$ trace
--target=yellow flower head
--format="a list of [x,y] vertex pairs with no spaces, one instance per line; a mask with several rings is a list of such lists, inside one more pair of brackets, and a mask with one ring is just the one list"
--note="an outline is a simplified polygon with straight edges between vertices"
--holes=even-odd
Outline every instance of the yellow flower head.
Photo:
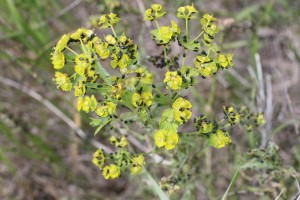
[[75,86],[74,87],[74,96],[78,96],[79,97],[84,96],[86,92],[86,88],[85,84],[81,81]]
[[131,64],[131,60],[127,54],[123,54],[120,60],[119,61],[119,65],[120,69],[122,69],[126,68]]
[[109,34],[110,35],[105,36],[105,40],[106,40],[108,44],[112,45],[116,45],[117,41],[115,37]]
[[120,168],[117,166],[113,164],[108,165],[110,166],[105,166],[102,171],[102,175],[103,175],[105,179],[115,179],[119,177],[120,175]]
[[128,142],[127,137],[124,136],[120,137],[111,136],[109,140],[111,141],[109,142],[117,147],[124,147],[128,145]]
[[229,135],[228,132],[225,132],[219,129],[216,133],[214,133],[210,134],[209,142],[211,146],[215,147],[216,148],[222,148],[226,146],[226,145],[231,143],[231,140]]
[[189,19],[194,19],[198,18],[193,14],[198,13],[197,9],[192,5],[192,6],[187,5],[189,6],[179,7],[177,11],[177,16],[178,18]]
[[219,54],[216,59],[218,64],[219,64],[219,67],[220,65],[223,69],[227,69],[229,63],[227,57],[225,55],[221,54]]
[[104,118],[115,113],[116,109],[116,105],[117,106],[115,103],[111,102],[106,102],[102,103],[102,105],[98,106],[95,112],[96,112],[97,116],[98,114],[99,116]]
[[163,26],[159,28],[151,31],[151,33],[153,37],[158,44],[167,44],[174,38],[173,36],[173,32],[171,27],[165,26]]
[[93,94],[91,97],[87,96],[83,98],[84,97],[79,97],[78,100],[78,111],[82,110],[86,112],[87,113],[91,111],[94,111],[95,110],[97,105],[97,101],[94,96]]
[[179,74],[175,71],[176,72],[172,72],[168,71],[166,74],[164,81],[164,83],[166,83],[168,87],[169,87],[174,90],[177,90],[181,88],[182,82],[182,77],[178,75]]
[[172,130],[163,130],[163,129],[155,132],[154,137],[155,143],[159,148],[161,147],[165,147],[166,150],[170,150],[174,148],[177,144],[179,140],[179,136],[178,136],[177,132],[176,132]]
[[83,52],[81,55],[80,53],[77,57],[76,55],[75,61],[75,64],[84,68],[84,69],[90,66],[91,66],[92,60],[93,59],[89,56],[86,56]]
[[166,12],[162,12],[162,6],[159,4],[153,4],[152,3],[151,8],[150,8],[145,11],[144,20],[148,20],[152,21],[158,19],[166,14]]
[[111,93],[113,98],[117,100],[121,100],[122,97],[125,91],[124,84],[122,83],[116,83],[116,84],[112,86]]
[[132,104],[136,107],[150,107],[152,105],[153,97],[152,93],[150,92],[142,92],[141,94],[137,93],[134,93],[132,96]]
[[91,39],[94,34],[95,33],[91,30],[90,30],[83,28],[79,28],[78,30],[70,35],[70,38],[75,41],[81,40],[82,41],[85,43],[89,40]]
[[55,48],[56,53],[57,52],[61,52],[65,49],[68,44],[70,40],[70,36],[65,34],[64,34],[58,42]]
[[94,46],[94,48],[96,52],[99,56],[101,59],[105,59],[109,57],[110,53],[109,48],[108,50],[108,45],[110,45],[106,42],[103,42],[102,40],[97,37],[97,38],[93,40]]
[[104,29],[102,28],[107,28],[113,25],[118,23],[120,20],[120,19],[116,14],[112,13],[111,13],[107,15],[102,15],[99,20],[98,24],[100,27],[100,28]]
[[72,88],[72,84],[67,74],[64,74],[59,72],[55,72],[55,78],[52,80],[56,83],[57,87],[57,88],[61,88],[64,91],[70,91]]
[[234,107],[230,106],[231,107],[225,106],[223,106],[224,113],[230,124],[233,125],[240,122],[241,119],[240,114]]
[[104,153],[102,149],[98,149],[93,155],[93,159],[92,160],[93,164],[94,164],[101,169],[103,166],[105,161],[105,157]]
[[258,113],[255,117],[255,124],[258,126],[260,126],[266,123],[266,121],[263,114],[262,113]]
[[172,107],[174,111],[174,117],[176,121],[180,123],[185,122],[191,117],[192,113],[189,109],[192,108],[192,104],[187,100],[182,98],[183,97],[179,97],[173,102]]
[[146,165],[145,164],[145,159],[143,155],[137,155],[139,156],[134,156],[132,159],[132,166],[130,170],[131,172],[131,174],[137,174],[141,172],[142,170],[142,166]]
[[51,57],[52,63],[54,67],[54,69],[60,69],[64,67],[66,61],[65,58],[64,54],[60,51],[55,51],[51,53]]
[[135,71],[137,75],[138,78],[140,78],[142,84],[152,84],[153,82],[153,74],[146,70],[147,69],[142,67],[135,70]]

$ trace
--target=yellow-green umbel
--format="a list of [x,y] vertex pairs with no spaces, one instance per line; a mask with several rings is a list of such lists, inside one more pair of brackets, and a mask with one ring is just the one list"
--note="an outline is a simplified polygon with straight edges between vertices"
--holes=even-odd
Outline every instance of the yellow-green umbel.
[[174,113],[174,117],[177,122],[182,123],[187,121],[191,117],[192,113],[190,110],[191,107],[192,109],[192,104],[187,100],[181,97],[179,97],[173,102],[172,106]]

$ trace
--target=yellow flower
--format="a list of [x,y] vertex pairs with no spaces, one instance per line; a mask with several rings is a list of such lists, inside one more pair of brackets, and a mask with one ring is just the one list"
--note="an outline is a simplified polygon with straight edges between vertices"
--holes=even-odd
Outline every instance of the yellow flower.
[[228,64],[232,67],[233,65],[233,61],[232,63],[233,57],[233,55],[232,54],[228,54],[227,57]]
[[75,59],[75,64],[80,66],[84,68],[84,69],[90,66],[92,62],[92,58],[89,56],[88,56],[83,53],[78,55],[77,55]]
[[266,121],[263,114],[262,113],[258,113],[255,118],[255,124],[258,126],[262,125],[266,123]]
[[153,10],[158,12],[162,10],[162,6],[159,4],[152,4],[151,7]]
[[57,86],[57,88],[61,88],[64,91],[70,91],[72,88],[72,84],[67,74],[64,74],[59,72],[55,72],[55,79],[53,79]]
[[187,100],[182,98],[183,97],[179,97],[173,102],[172,106],[174,113],[174,117],[176,121],[182,123],[182,122],[186,122],[191,117],[192,113],[189,109],[192,108],[192,104]]
[[84,67],[80,65],[75,65],[74,68],[75,72],[79,75],[82,76],[86,75],[85,74],[86,67]]
[[93,155],[93,159],[92,160],[93,164],[94,164],[101,169],[103,166],[105,161],[105,157],[104,153],[102,149],[98,149]]
[[196,15],[195,17],[194,14],[199,12],[197,10],[193,5],[191,6],[187,5],[189,6],[179,7],[177,11],[177,16],[178,18],[189,19],[196,19]]
[[159,28],[159,32],[158,33],[160,37],[163,41],[167,41],[163,43],[165,43],[169,42],[171,39],[173,35],[173,33],[170,27],[165,26],[161,26],[163,27]]
[[71,39],[76,41],[81,40],[84,42],[87,42],[94,34],[95,33],[91,30],[89,30],[84,28],[80,28],[78,29],[77,30],[77,31],[71,34],[70,37]]
[[141,172],[142,170],[142,166],[146,165],[145,164],[145,159],[143,155],[139,155],[132,158],[132,168],[129,170],[131,170],[131,174],[137,174]]
[[101,59],[105,59],[109,57],[110,53],[109,48],[108,50],[108,45],[110,45],[106,42],[103,42],[98,38],[94,40],[94,47],[96,52],[100,57]]
[[147,69],[142,67],[135,70],[136,74],[137,72],[137,77],[140,78],[142,84],[152,84],[153,82],[153,74],[146,70]]
[[143,92],[141,94],[137,93],[134,93],[132,96],[132,104],[136,107],[143,107],[141,106],[150,107],[152,105],[153,97],[153,96],[151,92]]
[[118,42],[117,41],[115,37],[111,35],[107,35],[106,37],[105,35],[105,40],[109,43],[107,44],[114,45]]
[[164,81],[164,83],[167,83],[167,86],[174,90],[177,90],[181,88],[182,82],[182,77],[178,75],[179,74],[175,71],[176,72],[172,72],[168,71],[166,74]]
[[121,100],[122,97],[125,91],[124,84],[122,83],[116,83],[116,84],[112,86],[111,93],[113,98],[117,100]]
[[68,44],[70,40],[70,36],[65,34],[64,34],[58,42],[55,48],[56,53],[57,52],[61,52],[65,49]]
[[111,13],[107,15],[102,15],[99,20],[98,24],[100,27],[101,28],[107,28],[119,22],[120,20],[119,16],[118,18],[116,14],[112,13]]
[[120,60],[119,61],[119,67],[122,69],[127,67],[131,64],[131,60],[127,54],[123,54]]
[[102,175],[103,175],[105,179],[114,179],[119,177],[120,175],[120,168],[117,166],[113,164],[108,165],[110,166],[106,166],[103,168]]
[[153,4],[152,3],[151,8],[150,8],[145,11],[145,15],[144,20],[150,20],[152,21],[158,19],[166,14],[166,12],[162,12],[162,6],[159,4]]
[[84,96],[86,92],[86,87],[82,81],[81,81],[75,86],[74,87],[74,96],[78,96],[79,97]]
[[226,56],[222,54],[219,54],[216,59],[218,64],[224,69],[227,69],[228,64],[229,64],[228,60]]
[[97,105],[97,101],[94,96],[93,94],[91,97],[87,96],[83,98],[81,97],[78,98],[78,111],[82,110],[88,113],[88,112],[93,111],[95,110]]
[[226,146],[226,145],[231,143],[231,140],[229,135],[228,132],[225,132],[219,129],[216,133],[214,133],[210,134],[209,142],[211,146],[215,147],[216,148],[222,148]]
[[95,112],[96,112],[97,116],[98,114],[99,116],[104,118],[115,113],[116,109],[116,104],[115,104],[112,102],[104,102],[102,105],[97,108]]
[[223,106],[224,113],[228,120],[231,125],[235,125],[233,124],[238,123],[240,122],[240,113],[236,111],[234,107],[230,106],[231,107]]
[[55,51],[51,53],[52,57],[51,56],[52,63],[54,67],[54,69],[60,69],[64,67],[66,60],[65,62],[65,57],[63,53],[60,51]]
[[161,147],[165,147],[166,150],[170,150],[174,148],[177,144],[179,139],[178,135],[175,131],[171,130],[159,130],[155,132],[154,137],[155,143],[159,148]]
[[120,137],[111,136],[109,140],[111,141],[109,142],[117,147],[124,147],[128,145],[128,142],[127,137],[124,136]]

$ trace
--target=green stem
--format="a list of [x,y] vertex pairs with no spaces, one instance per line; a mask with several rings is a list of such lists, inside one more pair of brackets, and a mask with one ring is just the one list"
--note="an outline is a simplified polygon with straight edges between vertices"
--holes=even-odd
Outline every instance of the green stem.
[[166,47],[165,44],[163,49],[164,53],[164,61],[166,65],[167,71],[169,71],[169,66],[167,64],[167,54]]
[[193,42],[197,40],[204,32],[204,31],[200,32],[192,41]]
[[182,68],[184,66],[187,54],[187,53],[188,52],[186,48],[183,59],[182,60]]
[[151,187],[151,188],[157,195],[160,199],[161,200],[169,200],[169,198],[165,193],[160,187],[153,177],[152,176],[146,169],[145,167],[144,170],[144,174],[148,181],[149,187]]
[[217,81],[216,77],[214,77],[212,86],[211,88],[209,97],[208,102],[209,105],[212,106],[214,102],[215,96],[217,85]]
[[115,37],[117,38],[117,36],[115,31],[112,25],[110,25],[110,27]]
[[155,20],[155,25],[156,23],[157,28],[161,28],[160,27],[157,20]]
[[66,45],[66,49],[67,49],[74,54],[78,56],[80,54],[78,54],[73,50],[67,46]]
[[236,176],[237,176],[240,169],[240,167],[236,170],[235,174],[234,174],[232,179],[227,189],[222,198],[222,200],[225,200],[228,193],[230,189],[236,178]]
[[186,32],[187,40],[189,40],[189,36],[188,23],[188,19],[185,20],[185,24]]
[[201,134],[197,131],[193,132],[183,133],[183,135],[199,135]]

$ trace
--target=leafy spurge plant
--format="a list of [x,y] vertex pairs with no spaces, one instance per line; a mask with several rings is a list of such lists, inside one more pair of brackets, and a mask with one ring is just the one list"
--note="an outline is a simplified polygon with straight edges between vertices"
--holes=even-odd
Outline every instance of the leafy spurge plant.
[[[78,111],[83,111],[92,114],[91,125],[97,127],[95,135],[105,126],[113,128],[109,140],[116,150],[110,154],[99,148],[94,154],[92,162],[101,170],[105,179],[114,179],[127,172],[134,174],[140,173],[145,163],[146,152],[135,153],[129,145],[128,139],[117,130],[121,127],[129,131],[138,125],[141,130],[141,136],[150,136],[152,142],[157,148],[153,147],[153,151],[160,149],[170,151],[175,149],[180,143],[180,138],[184,135],[200,136],[207,140],[209,145],[216,148],[222,148],[231,143],[228,128],[236,124],[241,124],[249,130],[256,125],[261,125],[265,123],[262,113],[252,114],[245,108],[238,110],[232,107],[224,107],[225,117],[218,122],[214,120],[209,120],[207,116],[200,115],[194,119],[195,132],[189,133],[179,132],[180,127],[192,118],[192,104],[187,97],[183,97],[183,91],[197,84],[199,80],[199,76],[205,79],[220,71],[233,66],[233,54],[222,54],[214,42],[215,37],[219,30],[216,23],[216,18],[207,14],[203,15],[200,21],[202,29],[195,38],[191,38],[189,31],[189,21],[198,19],[198,10],[192,5],[178,8],[177,17],[185,21],[185,28],[180,28],[176,21],[171,21],[169,25],[160,26],[158,20],[166,14],[161,5],[153,4],[145,13],[144,20],[152,21],[156,27],[150,32],[153,40],[157,45],[162,47],[162,55],[149,57],[149,60],[159,68],[165,68],[166,72],[161,83],[154,83],[154,75],[147,66],[142,65],[138,60],[139,54],[138,47],[125,33],[117,34],[114,28],[121,20],[114,12],[101,16],[98,21],[98,28],[103,29],[110,28],[112,32],[100,39],[93,30],[80,28],[75,32],[63,35],[51,53],[52,63],[56,71],[54,81],[59,89],[66,91],[73,91],[78,100]],[[183,48],[182,64],[178,64],[178,56],[170,56],[171,46],[174,41]],[[171,191],[178,190],[178,185],[163,179],[160,185]],[[194,59],[194,66],[185,65],[187,53],[198,52]],[[172,176],[169,180],[176,180]]]

